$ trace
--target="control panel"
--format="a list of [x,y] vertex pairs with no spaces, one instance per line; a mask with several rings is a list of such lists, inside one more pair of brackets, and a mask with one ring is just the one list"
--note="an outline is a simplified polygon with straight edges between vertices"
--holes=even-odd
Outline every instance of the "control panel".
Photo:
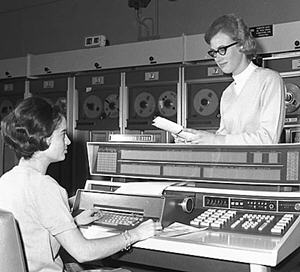
[[300,173],[300,168],[299,164],[300,156],[300,145],[295,144],[256,146],[230,146],[224,145],[220,146],[186,145],[151,143],[97,142],[88,142],[87,146],[90,170],[91,174],[95,176],[104,176],[128,178],[133,178],[145,180],[174,180],[195,183],[213,182],[220,184],[257,185],[273,187],[284,186],[289,186],[300,187],[299,179]]
[[232,198],[230,202],[230,207],[236,209],[256,210],[263,211],[276,211],[276,207],[277,205],[276,201],[272,200],[266,200],[248,199],[236,198]]
[[300,202],[297,198],[287,199],[271,196],[261,196],[259,197],[239,195],[219,195],[201,193],[196,195],[196,203],[193,217],[189,223],[193,226],[215,231],[231,232],[258,235],[275,236],[283,236],[293,224],[300,214]]
[[203,198],[204,207],[225,208],[229,209],[229,208],[237,210],[261,211],[270,212],[289,212],[291,213],[300,212],[300,200],[281,200],[263,199],[235,197],[228,197],[218,196],[204,195]]

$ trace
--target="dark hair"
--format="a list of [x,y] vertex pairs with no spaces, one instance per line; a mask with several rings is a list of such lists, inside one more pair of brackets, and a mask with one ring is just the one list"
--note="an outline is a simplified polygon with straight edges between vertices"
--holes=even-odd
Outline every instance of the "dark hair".
[[36,151],[41,151],[46,150],[49,146],[46,141],[47,138],[51,136],[53,132],[61,122],[63,118],[63,114],[58,107],[50,105],[45,99],[38,97],[30,97],[20,102],[16,108],[1,121],[1,131],[5,141],[15,152],[19,160],[22,157],[29,160]]
[[215,20],[210,26],[206,33],[204,39],[209,45],[211,40],[217,33],[221,32],[231,37],[233,41],[237,41],[242,47],[241,52],[245,53],[250,60],[255,56],[256,50],[256,45],[255,41],[251,35],[249,29],[243,20],[243,19],[233,14],[228,14],[220,17]]

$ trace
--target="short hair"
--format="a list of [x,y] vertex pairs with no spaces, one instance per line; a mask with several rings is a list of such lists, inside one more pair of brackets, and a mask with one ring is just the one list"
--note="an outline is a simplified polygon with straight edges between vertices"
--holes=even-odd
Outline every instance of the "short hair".
[[256,52],[256,43],[249,29],[245,23],[242,18],[239,17],[234,14],[228,14],[222,16],[218,18],[212,23],[207,31],[206,31],[204,39],[209,45],[211,40],[217,33],[221,32],[231,37],[233,41],[237,41],[242,47],[241,52],[245,53],[250,60],[255,56]]
[[29,97],[20,102],[15,109],[2,120],[1,125],[1,130],[5,143],[14,150],[18,159],[22,158],[26,159],[30,159],[36,151],[41,151],[46,150],[49,146],[46,141],[47,138],[51,136],[53,132],[59,125],[63,119],[63,114],[59,107],[50,105],[45,99],[38,97]]

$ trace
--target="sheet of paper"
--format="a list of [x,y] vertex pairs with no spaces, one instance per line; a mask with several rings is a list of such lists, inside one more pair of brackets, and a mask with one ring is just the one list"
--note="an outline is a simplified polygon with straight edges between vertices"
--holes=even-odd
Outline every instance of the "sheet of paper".
[[181,132],[183,128],[182,126],[176,123],[165,118],[160,117],[156,117],[153,121],[152,125],[158,128],[169,132],[175,134],[177,134]]
[[160,182],[131,182],[125,183],[119,188],[114,192],[119,193],[126,194],[143,195],[162,195],[163,191],[169,186],[177,183],[179,182],[164,182],[158,181]]
[[198,228],[188,225],[177,222],[175,222],[169,226],[168,227],[163,229],[160,234],[157,235],[160,237],[174,237],[184,235],[190,233],[202,231],[207,229],[207,227],[202,228]]
[[174,122],[169,120],[162,117],[156,117],[153,121],[152,125],[158,128],[169,132],[176,135],[181,138],[187,141],[189,141],[193,140],[195,136],[193,133],[184,131],[182,126]]
[[80,230],[83,235],[86,239],[95,239],[107,237],[117,235],[115,234],[119,234],[111,229],[100,226],[92,225],[90,226],[85,228],[85,227],[80,228]]

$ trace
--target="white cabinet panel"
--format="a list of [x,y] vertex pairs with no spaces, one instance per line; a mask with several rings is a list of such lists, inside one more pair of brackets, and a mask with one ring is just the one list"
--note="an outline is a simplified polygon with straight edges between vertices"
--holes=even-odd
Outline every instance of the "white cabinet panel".
[[30,76],[39,75],[51,74],[72,72],[83,70],[91,70],[95,69],[94,62],[97,61],[99,53],[99,47],[96,53],[94,49],[95,48],[87,50],[79,50],[58,52],[46,54],[36,55],[31,55],[30,60]]
[[[257,54],[276,53],[287,52],[296,50],[300,50],[300,21],[278,24],[262,26],[252,27],[250,28],[259,36],[253,36],[256,38],[257,46]],[[195,35],[190,35],[184,36],[184,61],[194,61],[201,60],[210,59],[207,53],[209,49],[209,45],[207,45],[204,39],[204,34],[197,34]]]
[[272,36],[257,38],[258,49],[258,53],[275,53],[291,51],[300,49],[300,20],[295,22],[285,23],[271,25],[272,29]]
[[105,53],[102,59],[102,64],[103,68],[127,67],[149,65],[154,64],[178,63],[183,61],[183,37],[175,37],[177,38],[164,39],[141,42],[131,43],[114,46],[110,46],[105,48]]
[[164,39],[141,42],[132,43],[85,49],[51,53],[47,54],[35,55],[30,55],[30,76],[60,73],[84,71],[100,69],[107,69],[156,64],[175,63],[183,61],[183,37],[175,37],[177,38]]
[[198,34],[194,35],[190,35],[184,36],[184,60],[185,62],[194,61],[200,60],[211,59],[207,53],[209,49],[209,47],[206,43],[204,39],[204,34]]
[[0,77],[1,79],[6,78],[25,77],[26,76],[27,58],[25,57],[22,57],[18,58],[4,59],[0,60]]

